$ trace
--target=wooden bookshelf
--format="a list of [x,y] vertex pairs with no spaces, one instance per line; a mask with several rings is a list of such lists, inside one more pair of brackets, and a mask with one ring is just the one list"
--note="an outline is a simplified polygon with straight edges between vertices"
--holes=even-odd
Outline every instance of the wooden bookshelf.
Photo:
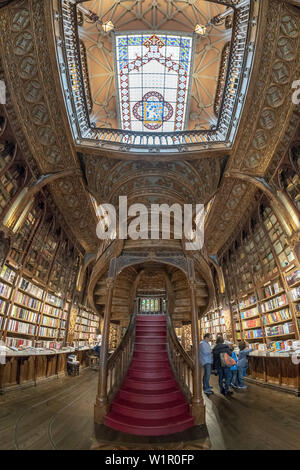
[[235,340],[243,339],[250,343],[254,349],[262,348],[274,350],[278,350],[284,347],[284,342],[291,339],[299,339],[300,313],[300,289],[300,268],[281,226],[275,215],[269,207],[264,207],[263,211],[249,220],[238,239],[233,241],[232,246],[223,258],[223,268],[230,304]]

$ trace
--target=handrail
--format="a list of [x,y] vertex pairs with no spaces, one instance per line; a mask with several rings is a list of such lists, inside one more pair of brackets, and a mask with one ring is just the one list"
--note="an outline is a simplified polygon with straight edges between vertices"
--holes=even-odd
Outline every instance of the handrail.
[[134,313],[131,318],[129,325],[125,334],[121,342],[113,354],[108,358],[107,363],[107,399],[108,403],[111,403],[115,395],[120,388],[125,377],[132,358],[133,351],[135,339],[135,324],[136,314]]
[[81,66],[80,53],[80,45],[77,28],[76,5],[69,0],[61,0],[59,4],[60,12],[55,18],[60,27],[60,34],[57,38],[56,48],[62,87],[64,92],[66,106],[70,116],[70,124],[76,145],[86,147],[97,147],[113,151],[131,153],[170,153],[193,152],[198,150],[230,148],[234,141],[251,73],[255,49],[253,40],[257,29],[257,22],[253,20],[253,0],[248,0],[235,7],[234,22],[226,81],[217,125],[214,130],[196,130],[166,133],[144,132],[138,132],[119,129],[95,128],[91,126],[84,90],[84,79]]
[[175,332],[171,318],[168,312],[167,314],[167,349],[170,362],[174,373],[178,383],[180,385],[181,389],[189,403],[191,403],[193,395],[194,395],[193,384],[194,362],[184,349],[180,343]]

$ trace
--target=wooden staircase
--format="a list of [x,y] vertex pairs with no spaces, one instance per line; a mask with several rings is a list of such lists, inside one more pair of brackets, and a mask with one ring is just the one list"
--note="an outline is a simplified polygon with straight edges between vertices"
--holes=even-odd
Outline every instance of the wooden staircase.
[[189,405],[174,377],[168,357],[167,346],[166,316],[160,315],[137,315],[136,320],[136,336],[132,361],[124,381],[118,393],[113,401],[109,412],[106,416],[104,421],[106,425],[116,430],[135,435],[156,436],[171,434],[184,431],[194,425],[194,420],[189,411]]

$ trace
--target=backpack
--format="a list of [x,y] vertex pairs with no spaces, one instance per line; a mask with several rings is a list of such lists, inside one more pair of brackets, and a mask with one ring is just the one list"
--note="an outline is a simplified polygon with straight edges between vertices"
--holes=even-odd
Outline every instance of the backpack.
[[230,356],[226,353],[221,353],[220,356],[221,366],[224,367],[232,367],[232,366],[236,365],[236,361]]

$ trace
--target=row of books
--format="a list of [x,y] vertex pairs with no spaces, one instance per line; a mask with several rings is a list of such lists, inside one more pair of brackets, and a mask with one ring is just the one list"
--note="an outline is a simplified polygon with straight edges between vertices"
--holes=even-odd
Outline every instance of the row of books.
[[0,299],[0,314],[4,314],[6,309],[7,303],[2,299]]
[[6,340],[6,345],[9,347],[17,347],[17,348],[21,346],[26,347],[31,347],[33,346],[33,342],[34,341],[21,338],[15,338],[7,337]]
[[290,274],[286,276],[286,281],[289,287],[295,284],[300,281],[300,270],[296,270]]
[[33,311],[30,311],[18,306],[14,305],[14,306],[11,313],[11,317],[17,318],[21,320],[25,320],[34,323],[39,323],[40,315],[37,313]]
[[264,315],[263,320],[266,325],[283,321],[292,319],[291,318],[291,313],[288,307],[279,311]]
[[0,294],[2,297],[9,298],[11,291],[11,287],[7,284],[0,282]]
[[262,329],[258,329],[256,330],[247,330],[244,335],[246,339],[250,339],[261,338],[263,337],[263,331]]
[[55,306],[62,307],[62,303],[63,303],[61,298],[49,293],[47,295],[46,302],[50,304]]
[[24,278],[22,278],[20,284],[20,289],[24,290],[25,291],[29,294],[33,295],[39,298],[40,299],[42,299],[44,292],[45,291],[34,284]]
[[281,325],[277,325],[272,327],[267,327],[266,330],[266,336],[279,336],[287,334],[291,334],[295,332],[294,324],[291,322]]
[[267,312],[269,311],[288,304],[288,300],[286,294],[283,294],[279,296],[269,300],[269,301],[263,303],[262,306],[262,310],[263,312]]
[[14,271],[6,265],[4,265],[0,273],[0,277],[8,282],[12,284],[14,280],[16,275],[15,271]]
[[246,308],[251,305],[255,304],[257,301],[257,299],[255,295],[253,295],[244,300],[240,301],[239,306],[240,309],[242,309]]
[[259,311],[257,307],[256,307],[249,310],[241,312],[241,320],[253,317],[259,315]]
[[17,292],[15,298],[15,300],[16,302],[28,307],[32,308],[36,310],[39,310],[41,306],[41,301],[40,301],[29,296],[20,292]]
[[54,316],[59,317],[60,313],[61,313],[61,309],[58,308],[54,306],[51,306],[45,303],[43,311],[44,314]]
[[59,326],[59,320],[57,319],[46,316],[44,316],[42,320],[42,325],[47,326],[54,328],[58,328]]
[[21,322],[16,320],[10,319],[8,323],[8,331],[30,335],[35,335],[36,331],[36,325]]
[[273,284],[263,288],[264,296],[266,298],[267,298],[278,293],[282,290],[282,288],[279,282],[277,282]]
[[39,332],[39,336],[42,337],[51,337],[51,338],[56,336],[56,334],[57,330],[55,329],[42,326],[41,325]]
[[4,318],[3,316],[0,316],[0,329],[3,328],[5,319]]
[[300,286],[298,287],[297,287],[291,290],[290,293],[293,301],[297,301],[300,300]]
[[243,329],[248,329],[257,327],[261,327],[261,322],[259,318],[258,319],[246,321],[242,322],[242,325]]

